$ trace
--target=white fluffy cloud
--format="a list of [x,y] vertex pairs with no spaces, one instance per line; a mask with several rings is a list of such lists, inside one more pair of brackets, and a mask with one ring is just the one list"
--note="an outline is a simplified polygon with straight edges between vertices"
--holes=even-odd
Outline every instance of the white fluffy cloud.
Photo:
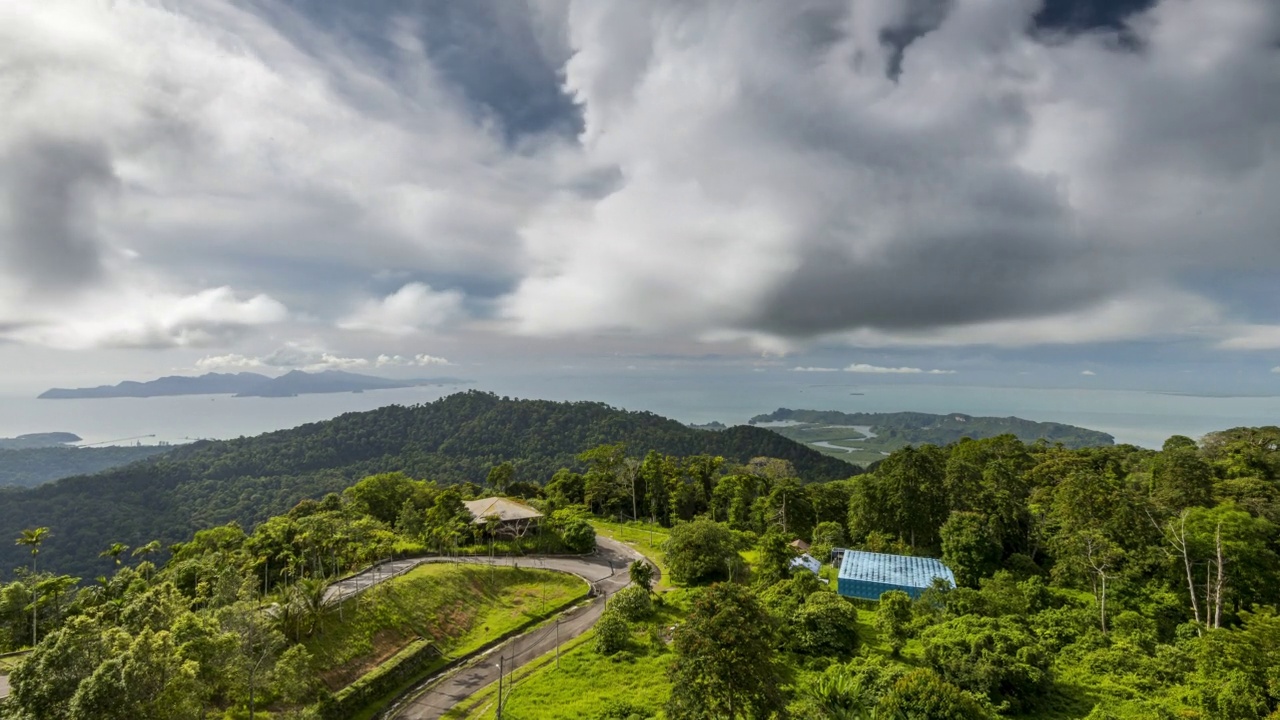
[[856,363],[843,368],[847,372],[873,374],[919,374],[942,375],[955,374],[955,370],[947,370],[937,369],[925,370],[920,368],[910,367],[888,367],[878,366],[862,363]]
[[1095,376],[1098,374],[1097,373],[1091,370],[1085,370],[1080,373],[1083,376]]
[[[1129,20],[1123,39],[1109,30],[1067,35],[1032,31],[1037,0],[706,2],[606,0],[461,4],[484,20],[472,36],[439,39],[464,23],[441,22],[431,5],[354,4],[343,14],[259,3],[44,0],[0,5],[0,64],[22,83],[0,85],[0,339],[61,347],[216,347],[233,358],[244,335],[296,319],[331,348],[343,332],[410,337],[464,331],[583,337],[603,345],[620,334],[690,343],[742,339],[772,351],[825,343],[865,346],[1031,345],[1190,337],[1227,350],[1280,348],[1280,317],[1236,318],[1213,278],[1280,266],[1280,45],[1280,6],[1271,0],[1162,0]],[[378,360],[320,354],[296,367],[358,367]],[[407,283],[389,295],[370,289],[393,275]]]
[[73,306],[73,311],[65,314],[53,313],[31,316],[24,322],[15,323],[9,331],[0,331],[0,336],[19,341],[67,349],[211,347],[231,343],[256,327],[284,321],[289,313],[281,303],[266,295],[243,297],[225,286],[183,296],[162,292],[147,293],[120,289],[110,293],[95,291]]
[[207,356],[196,361],[194,369],[202,371],[239,370],[263,369],[290,370],[297,369],[312,372],[331,370],[354,371],[371,368],[396,367],[422,367],[453,364],[445,358],[422,353],[410,356],[381,354],[374,358],[344,356],[316,346],[292,342],[264,356],[248,356],[235,353]]
[[342,329],[374,332],[393,335],[409,335],[430,330],[450,322],[462,314],[463,294],[457,291],[436,291],[424,283],[408,283],[394,293],[380,300],[374,299],[364,301],[353,313],[339,320],[338,325]]
[[450,361],[445,358],[426,354],[419,354],[411,356],[391,355],[382,354],[376,358],[375,363],[378,367],[392,366],[397,367],[423,367],[437,365],[452,365]]

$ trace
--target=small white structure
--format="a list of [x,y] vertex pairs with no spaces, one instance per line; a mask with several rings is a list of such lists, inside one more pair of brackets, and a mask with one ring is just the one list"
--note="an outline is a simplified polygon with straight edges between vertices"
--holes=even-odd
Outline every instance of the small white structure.
[[811,572],[816,575],[820,574],[821,563],[807,553],[799,556],[791,560],[790,565],[791,569],[803,568]]

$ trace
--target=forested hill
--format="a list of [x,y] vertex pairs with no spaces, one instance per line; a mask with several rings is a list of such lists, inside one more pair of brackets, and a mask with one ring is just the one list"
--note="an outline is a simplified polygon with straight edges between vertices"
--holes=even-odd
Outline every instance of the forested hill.
[[1043,440],[1073,449],[1114,445],[1114,437],[1106,433],[1061,423],[1033,421],[1015,417],[984,417],[955,413],[943,415],[915,412],[877,413],[847,413],[835,411],[797,410],[782,408],[774,412],[753,417],[750,423],[786,423],[770,428],[780,434],[835,456],[864,464],[880,459],[892,451],[908,445],[932,444],[942,446],[964,438],[981,439],[1010,434],[1027,443]]
[[[637,455],[651,449],[671,455],[713,454],[740,463],[761,455],[789,460],[805,481],[845,478],[860,470],[761,428],[742,426],[718,432],[695,430],[651,413],[621,411],[600,403],[512,400],[472,390],[413,407],[391,406],[249,438],[195,443],[154,459],[88,477],[67,478],[35,489],[0,493],[0,538],[15,538],[24,527],[48,526],[51,534],[39,553],[40,565],[82,577],[93,577],[108,566],[97,554],[114,541],[136,546],[157,538],[166,544],[187,539],[194,530],[236,520],[247,527],[290,508],[299,500],[341,490],[367,474],[396,470],[441,482],[483,482],[492,465],[513,460],[518,481],[545,482],[559,467],[577,467],[576,454],[601,444],[623,442]],[[24,548],[0,541],[0,568],[7,570],[29,561]]]
[[72,447],[34,447],[19,449],[0,449],[0,486],[32,487],[65,477],[95,473],[125,465],[169,451],[172,447],[149,445],[143,446]]

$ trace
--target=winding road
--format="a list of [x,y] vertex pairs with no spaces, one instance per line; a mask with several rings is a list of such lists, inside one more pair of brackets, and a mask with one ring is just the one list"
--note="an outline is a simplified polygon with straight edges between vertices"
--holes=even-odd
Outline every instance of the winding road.
[[[607,598],[630,583],[628,569],[630,562],[644,557],[623,543],[605,537],[597,537],[597,551],[593,555],[580,557],[466,558],[465,562],[531,567],[566,572],[582,577],[591,584],[595,597],[585,606],[579,605],[562,614],[558,621],[513,638],[459,668],[440,677],[430,678],[397,701],[382,717],[400,720],[438,720],[448,711],[478,691],[497,681],[501,656],[503,669],[509,672],[556,649],[558,642],[563,643],[584,633],[593,626],[603,612]],[[433,558],[426,561],[440,561],[445,559]]]

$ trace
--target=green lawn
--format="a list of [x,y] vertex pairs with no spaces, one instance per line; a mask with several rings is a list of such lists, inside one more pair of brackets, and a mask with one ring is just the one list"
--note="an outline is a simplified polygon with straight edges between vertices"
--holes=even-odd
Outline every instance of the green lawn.
[[589,586],[578,577],[557,572],[524,568],[489,568],[475,565],[439,563],[422,565],[409,573],[370,590],[328,612],[322,632],[308,639],[305,644],[315,659],[317,675],[333,690],[343,688],[420,637],[431,641],[446,655],[440,662],[470,652],[572,600],[586,596]]
[[[630,710],[642,717],[657,716],[671,691],[665,672],[672,658],[666,642],[666,631],[686,613],[683,589],[664,594],[662,602],[656,604],[654,618],[635,626],[630,649],[611,657],[601,656],[594,649],[594,630],[563,646],[558,669],[553,653],[517,670],[512,676],[503,716],[504,720],[563,720],[598,717],[607,710],[616,710],[619,702],[631,703]],[[445,715],[448,720],[491,720],[495,718],[497,688],[495,684],[478,693],[467,702]]]

